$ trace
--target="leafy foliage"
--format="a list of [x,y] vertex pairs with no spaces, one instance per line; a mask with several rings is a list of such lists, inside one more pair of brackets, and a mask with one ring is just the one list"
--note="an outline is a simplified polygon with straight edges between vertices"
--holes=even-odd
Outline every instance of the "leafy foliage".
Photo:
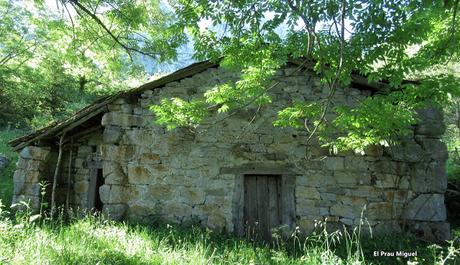
[[[289,56],[307,60],[321,79],[322,84],[331,91],[326,100],[320,103],[295,101],[280,112],[275,125],[303,128],[320,137],[326,145],[334,145],[341,149],[362,149],[368,145],[395,142],[415,121],[415,109],[421,106],[424,101],[443,106],[449,102],[449,97],[458,95],[458,78],[448,72],[436,72],[431,70],[459,57],[458,43],[460,36],[457,30],[460,25],[457,17],[458,1],[358,1],[326,1],[322,0],[308,1],[219,1],[215,2],[182,0],[173,5],[178,18],[177,27],[186,30],[194,41],[195,57],[216,59],[224,57],[222,66],[241,70],[242,75],[239,81],[212,88],[204,94],[208,108],[218,113],[245,108],[252,104],[258,105],[270,103],[269,91],[273,72],[286,62]],[[325,120],[336,90],[351,83],[351,74],[356,72],[366,76],[370,83],[381,80],[387,82],[386,91],[361,102],[355,108],[336,108],[336,120]],[[403,79],[416,76],[419,80],[417,85],[408,85]],[[153,111],[165,113],[168,105],[162,103]],[[204,20],[211,25],[206,28],[199,27]],[[340,132],[332,138],[331,131]]]
[[[414,107],[407,104],[407,101],[390,97],[378,96],[367,98],[361,102],[359,108],[339,107],[336,109],[337,117],[333,122],[333,126],[335,126],[340,136],[336,138],[334,143],[338,149],[344,149],[351,148],[362,153],[366,147],[377,143],[383,145],[396,142],[399,138],[409,133],[410,129],[409,125],[415,123],[414,113],[415,114]],[[391,116],[392,119],[386,118]]]
[[286,127],[288,126],[299,129],[300,128],[304,128],[308,130],[308,121],[315,120],[319,119],[321,112],[321,104],[315,102],[311,103],[299,102],[295,102],[292,107],[288,107],[282,110],[278,114],[278,119],[274,123],[275,126]]
[[191,102],[187,102],[179,98],[173,98],[169,100],[163,99],[160,106],[155,105],[151,106],[151,110],[157,114],[157,122],[161,124],[166,124],[168,129],[173,129],[179,126],[187,127],[188,126],[192,126],[198,124],[205,117],[207,113],[205,109],[203,109],[204,102],[199,100],[195,100]]
[[173,15],[162,8],[158,1],[149,1],[141,5],[137,2],[115,1],[57,1],[55,7],[44,1],[24,1],[0,0],[0,68],[0,127],[10,123],[19,127],[40,127],[54,120],[65,117],[97,98],[117,90],[126,89],[147,80],[148,76],[143,63],[147,57],[157,61],[172,60],[176,54],[176,48],[184,42],[184,35],[171,33]]
[[18,154],[12,150],[8,144],[8,140],[9,141],[15,138],[23,135],[23,131],[0,131],[0,154],[6,156],[9,161],[9,163],[6,168],[0,170],[0,201],[7,205],[10,205],[13,194],[13,180],[12,176],[16,168],[16,163],[18,159]]
[[[180,126],[194,127],[209,115],[233,112],[244,108],[271,104],[270,90],[275,84],[270,77],[291,57],[303,60],[321,77],[321,83],[331,92],[322,102],[294,101],[278,114],[276,125],[303,128],[323,140],[323,144],[334,145],[342,149],[361,149],[368,145],[395,142],[415,120],[414,115],[418,102],[429,101],[440,106],[447,106],[453,97],[459,96],[458,77],[447,70],[433,71],[459,59],[458,43],[460,39],[458,12],[459,1],[363,1],[357,0],[315,1],[201,1],[183,0],[166,2],[154,1],[81,0],[77,1],[57,1],[55,11],[51,13],[49,4],[43,0],[20,4],[14,1],[0,0],[1,27],[0,32],[0,78],[1,126],[9,122],[36,127],[67,115],[93,99],[114,90],[124,89],[147,78],[144,62],[148,57],[158,61],[170,61],[177,58],[179,49],[190,40],[194,47],[194,59],[220,60],[222,67],[241,72],[240,80],[211,88],[199,100],[165,99],[151,109],[157,114],[157,122],[171,129]],[[352,72],[364,75],[371,82],[382,80],[387,83],[385,91],[351,108],[332,108],[331,103],[337,90],[350,84]],[[405,78],[419,79],[417,86],[407,84]],[[336,119],[325,119],[331,111],[336,113]]]

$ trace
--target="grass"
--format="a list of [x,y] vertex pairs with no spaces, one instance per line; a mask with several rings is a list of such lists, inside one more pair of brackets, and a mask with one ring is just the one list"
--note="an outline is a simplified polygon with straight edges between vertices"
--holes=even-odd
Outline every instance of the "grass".
[[4,169],[0,171],[0,198],[5,204],[9,205],[11,202],[13,190],[13,183],[12,179],[18,157],[17,153],[15,152],[9,147],[8,142],[9,141],[24,134],[24,132],[15,130],[11,130],[7,131],[0,131],[0,153],[6,156],[10,161],[9,165]]
[[[406,264],[410,261],[414,264],[459,264],[454,255],[458,255],[459,245],[445,245],[441,246],[420,242],[410,237],[399,237],[361,238],[359,230],[349,233],[328,233],[324,229],[306,239],[295,233],[286,239],[277,241],[270,246],[228,236],[197,227],[184,228],[163,224],[152,226],[143,226],[109,221],[99,216],[89,216],[64,222],[62,218],[54,221],[27,213],[18,213],[14,216],[0,211],[0,264]],[[393,257],[389,258],[373,257],[373,250],[395,250],[418,251],[418,257],[409,259]]]

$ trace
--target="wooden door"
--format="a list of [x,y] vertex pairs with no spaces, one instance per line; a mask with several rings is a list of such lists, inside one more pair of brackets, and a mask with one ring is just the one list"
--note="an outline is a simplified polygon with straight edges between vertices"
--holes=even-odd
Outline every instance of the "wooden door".
[[91,168],[90,170],[89,179],[88,193],[87,204],[87,210],[91,212],[98,211],[102,211],[102,206],[103,206],[102,202],[100,198],[99,189],[103,184],[103,180],[102,169],[95,168]]
[[271,240],[272,236],[271,229],[275,228],[281,225],[282,221],[281,196],[281,177],[274,175],[246,175],[244,181],[244,222],[246,235],[251,237],[264,239],[265,240]]

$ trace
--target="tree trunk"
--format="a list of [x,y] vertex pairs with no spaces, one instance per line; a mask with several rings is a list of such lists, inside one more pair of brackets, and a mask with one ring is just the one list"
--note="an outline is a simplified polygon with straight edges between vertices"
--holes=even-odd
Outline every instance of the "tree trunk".
[[70,142],[69,160],[68,173],[67,180],[67,184],[66,203],[66,208],[65,206],[66,213],[68,213],[69,207],[70,195],[71,183],[71,178],[72,160],[73,142],[73,137],[71,137]]
[[456,110],[456,125],[458,130],[459,136],[460,138],[460,99],[457,99],[455,106]]
[[63,133],[60,137],[59,143],[58,160],[57,159],[56,167],[54,173],[52,189],[51,200],[51,219],[53,219],[56,208],[55,196],[57,183],[57,180],[59,173],[60,166],[62,161],[63,145],[63,144],[65,133]]

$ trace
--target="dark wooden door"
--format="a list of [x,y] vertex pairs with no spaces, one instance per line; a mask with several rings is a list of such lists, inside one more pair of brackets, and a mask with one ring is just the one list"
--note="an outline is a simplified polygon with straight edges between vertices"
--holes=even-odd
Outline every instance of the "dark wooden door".
[[244,181],[244,217],[245,231],[247,236],[269,240],[272,238],[271,229],[275,228],[281,225],[282,221],[281,196],[281,177],[272,175],[246,175]]
[[95,168],[91,168],[90,170],[89,179],[88,194],[87,203],[87,210],[91,212],[98,211],[102,211],[103,204],[100,198],[99,189],[104,183],[103,179],[102,170],[102,169]]

